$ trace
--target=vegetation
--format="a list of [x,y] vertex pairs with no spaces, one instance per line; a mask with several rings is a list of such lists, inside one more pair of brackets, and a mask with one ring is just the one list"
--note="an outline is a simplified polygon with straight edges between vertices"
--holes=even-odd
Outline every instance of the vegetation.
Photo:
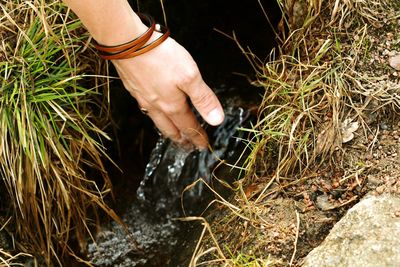
[[[12,220],[6,227],[11,234],[16,233],[17,251],[39,254],[49,264],[59,262],[64,252],[74,253],[70,246],[70,239],[77,239],[81,248],[85,248],[85,241],[96,218],[95,210],[99,207],[117,219],[104,202],[103,197],[110,189],[110,184],[103,165],[104,151],[102,140],[109,138],[103,131],[108,121],[107,99],[103,97],[108,84],[104,78],[91,76],[92,73],[105,73],[105,66],[97,61],[89,45],[89,38],[79,21],[70,14],[60,1],[18,1],[3,1],[0,5],[0,40],[0,74],[1,80],[0,103],[0,168],[2,198],[6,194],[9,211],[3,220]],[[5,258],[10,255],[1,251]]]
[[[316,170],[326,162],[342,166],[342,150],[347,124],[360,123],[365,136],[375,134],[367,121],[370,114],[384,114],[400,111],[400,86],[395,83],[385,86],[380,85],[382,78],[370,73],[364,76],[366,60],[372,60],[370,52],[374,43],[367,36],[385,25],[386,21],[398,20],[399,3],[388,0],[367,1],[351,0],[277,0],[284,15],[278,27],[276,37],[279,41],[279,47],[271,53],[268,63],[260,65],[248,51],[242,50],[258,72],[258,80],[253,83],[265,89],[264,99],[260,107],[258,120],[251,129],[241,129],[249,134],[245,164],[241,169],[246,171],[246,176],[236,184],[234,197],[228,201],[217,194],[216,203],[224,207],[222,219],[210,225],[202,218],[187,218],[187,220],[200,220],[205,227],[190,266],[271,266],[296,263],[299,234],[300,216],[296,211],[293,225],[274,224],[285,229],[291,245],[286,248],[290,255],[285,259],[278,259],[270,255],[272,240],[280,237],[264,235],[272,224],[268,215],[273,207],[280,204],[272,201],[276,195],[291,187],[315,176]],[[117,216],[105,205],[104,198],[111,186],[102,162],[106,156],[102,140],[109,139],[103,130],[108,125],[107,79],[92,73],[107,73],[107,67],[96,59],[89,43],[90,39],[79,21],[58,1],[33,0],[29,1],[16,0],[0,3],[0,77],[2,85],[0,92],[0,166],[2,203],[1,207],[2,231],[8,231],[17,241],[14,250],[22,252],[14,256],[0,246],[0,266],[8,266],[31,254],[40,254],[47,264],[61,263],[66,252],[82,261],[71,246],[71,240],[76,241],[84,249],[85,241],[97,219],[96,209],[100,208],[117,220]],[[362,168],[355,171],[355,178]]]
[[[200,240],[194,257],[196,261],[192,266],[249,266],[238,261],[244,255],[255,255],[249,258],[256,263],[274,250],[273,242],[287,245],[278,236],[272,237],[267,234],[264,229],[271,229],[271,224],[282,226],[278,222],[274,223],[269,218],[269,213],[275,204],[274,197],[287,194],[287,189],[317,176],[320,166],[325,165],[343,167],[347,165],[342,160],[343,144],[347,142],[347,126],[360,124],[365,137],[375,134],[368,119],[371,115],[392,114],[399,111],[398,99],[399,85],[395,83],[382,87],[382,81],[388,78],[373,70],[367,73],[366,62],[370,59],[371,41],[368,36],[383,29],[390,22],[397,23],[398,11],[395,1],[384,0],[374,1],[277,0],[284,15],[278,27],[276,35],[280,45],[271,53],[268,63],[260,65],[253,54],[240,47],[258,72],[258,79],[253,83],[266,89],[259,111],[257,123],[251,129],[241,129],[249,133],[247,144],[248,156],[245,163],[246,177],[237,182],[234,196],[229,202],[218,195],[217,203],[226,207],[222,218],[206,228],[210,236]],[[295,224],[300,222],[299,215],[296,211],[293,225],[285,226],[288,230],[285,235],[290,237],[290,248],[285,260],[271,258],[268,264],[251,266],[278,266],[296,263],[296,246],[299,234]]]

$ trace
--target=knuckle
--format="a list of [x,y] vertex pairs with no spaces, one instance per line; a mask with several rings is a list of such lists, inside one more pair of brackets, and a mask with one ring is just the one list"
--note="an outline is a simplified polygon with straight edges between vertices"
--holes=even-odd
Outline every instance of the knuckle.
[[189,107],[188,107],[186,102],[186,98],[183,97],[182,99],[175,99],[171,101],[167,102],[160,103],[159,106],[162,111],[167,115],[169,116],[173,116],[183,114],[187,111]]
[[159,101],[160,101],[160,96],[156,94],[150,94],[146,96],[146,101],[150,103],[155,103]]
[[154,109],[155,105],[152,103],[155,103],[159,101],[159,96],[155,95],[149,95],[145,97],[146,98],[140,96],[139,94],[136,94],[132,96],[137,100],[138,104],[141,108],[144,108],[150,110],[150,109]]
[[191,66],[193,67],[188,67],[180,78],[179,84],[183,86],[185,86],[191,84],[195,81],[200,77],[200,72],[199,72],[197,67],[195,66]]
[[178,105],[170,104],[164,104],[161,108],[164,113],[170,116],[172,116],[180,114],[182,112],[182,108]]

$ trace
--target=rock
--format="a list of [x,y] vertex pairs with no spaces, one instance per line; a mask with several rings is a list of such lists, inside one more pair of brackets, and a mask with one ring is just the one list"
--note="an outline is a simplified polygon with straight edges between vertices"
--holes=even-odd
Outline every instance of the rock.
[[335,208],[335,207],[331,202],[330,204],[329,199],[327,195],[321,195],[317,197],[316,204],[318,208],[324,211],[331,210]]
[[309,253],[305,258],[303,266],[308,267],[315,266],[324,267],[333,266],[350,267],[400,266],[400,218],[396,216],[400,209],[400,196],[385,194],[378,196],[370,196],[365,198],[348,211],[347,213],[333,228],[322,244]]
[[399,71],[400,71],[400,55],[395,55],[397,56],[393,56],[389,58],[389,65],[393,68]]

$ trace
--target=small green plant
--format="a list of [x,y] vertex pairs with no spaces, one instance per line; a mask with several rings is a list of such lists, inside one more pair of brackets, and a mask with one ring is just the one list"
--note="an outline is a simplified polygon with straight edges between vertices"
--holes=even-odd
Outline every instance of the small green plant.
[[235,255],[233,255],[230,249],[226,247],[226,250],[229,252],[231,260],[231,266],[240,267],[264,267],[273,266],[273,261],[270,260],[268,256],[267,259],[265,259],[252,255],[245,254],[240,252]]
[[233,266],[242,267],[264,267],[273,266],[269,263],[271,262],[267,259],[267,260],[254,256],[252,256],[244,254],[239,254],[235,257],[233,257]]

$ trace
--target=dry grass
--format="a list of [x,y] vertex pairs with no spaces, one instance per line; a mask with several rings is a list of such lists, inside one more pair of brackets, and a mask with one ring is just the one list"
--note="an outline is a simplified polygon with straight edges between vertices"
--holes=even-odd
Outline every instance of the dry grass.
[[[260,67],[258,85],[265,87],[265,95],[259,111],[259,122],[249,131],[255,134],[254,141],[249,144],[254,147],[246,169],[257,169],[257,173],[274,170],[276,179],[298,173],[303,174],[308,168],[330,156],[342,146],[342,128],[346,119],[363,123],[365,118],[371,111],[369,103],[373,100],[379,101],[378,110],[388,105],[394,111],[399,109],[397,96],[392,93],[399,90],[399,86],[375,90],[379,85],[378,81],[380,77],[367,77],[356,68],[364,60],[369,48],[366,44],[365,38],[369,30],[383,25],[372,22],[377,21],[395,19],[395,13],[391,18],[387,10],[390,10],[391,1],[372,1],[373,3],[362,1],[336,1],[327,2],[307,1],[296,11],[289,7],[295,6],[291,0],[280,4],[290,19],[295,14],[304,15],[293,22],[289,19],[286,23],[288,30],[280,35],[283,41],[279,48],[279,56],[271,55],[271,61]],[[300,28],[297,24],[299,20],[303,23]],[[255,159],[269,159],[263,162]],[[271,158],[278,159],[271,163]],[[376,108],[372,112],[379,112]]]
[[[221,206],[225,206],[226,216],[209,227],[214,236],[219,236],[216,241],[208,239],[197,249],[198,266],[219,262],[214,266],[279,266],[290,262],[269,262],[263,265],[254,260],[269,254],[271,250],[261,238],[256,248],[247,243],[248,236],[258,234],[246,232],[247,226],[259,229],[261,233],[270,226],[265,214],[270,200],[285,188],[313,177],[313,171],[322,163],[340,166],[345,124],[349,122],[357,122],[362,126],[365,136],[372,133],[367,120],[370,115],[394,113],[399,112],[400,84],[388,82],[388,77],[365,72],[359,68],[368,57],[370,46],[366,38],[370,32],[381,29],[387,22],[399,19],[399,6],[396,1],[382,0],[371,1],[355,0],[333,0],[329,1],[313,0],[277,0],[285,15],[278,27],[279,48],[271,53],[269,61],[264,66],[252,60],[253,55],[244,50],[245,54],[259,71],[255,84],[266,89],[259,111],[259,119],[251,129],[241,129],[248,132],[251,137],[247,144],[250,155],[247,159],[244,168],[247,172],[246,178],[238,182],[234,197],[230,203],[221,200],[216,202]],[[235,231],[243,231],[241,237],[227,240],[226,236],[230,236]],[[233,260],[246,254],[249,261],[240,263]],[[292,252],[295,256],[296,242],[292,242]],[[238,224],[238,229],[234,230],[231,224]],[[292,230],[298,234],[299,228]]]
[[22,266],[24,265],[20,263],[20,258],[25,257],[30,257],[30,255],[28,254],[20,253],[16,255],[13,255],[1,249],[0,250],[0,267]]
[[[90,77],[85,74],[104,73],[104,67],[99,63],[88,45],[88,36],[77,19],[73,17],[59,1],[38,1],[3,1],[0,5],[0,73],[2,86],[0,93],[0,173],[6,190],[11,211],[17,239],[22,245],[21,250],[41,255],[47,263],[56,262],[60,263],[63,253],[67,251],[73,253],[68,244],[72,237],[77,238],[81,247],[85,249],[85,241],[95,220],[95,210],[100,207],[116,218],[103,201],[103,197],[110,189],[110,184],[103,165],[104,149],[101,140],[108,137],[102,130],[108,119],[107,103],[102,96],[106,81],[100,77]],[[99,177],[88,177],[86,170],[97,170]],[[95,182],[95,178],[101,181],[101,186]]]

